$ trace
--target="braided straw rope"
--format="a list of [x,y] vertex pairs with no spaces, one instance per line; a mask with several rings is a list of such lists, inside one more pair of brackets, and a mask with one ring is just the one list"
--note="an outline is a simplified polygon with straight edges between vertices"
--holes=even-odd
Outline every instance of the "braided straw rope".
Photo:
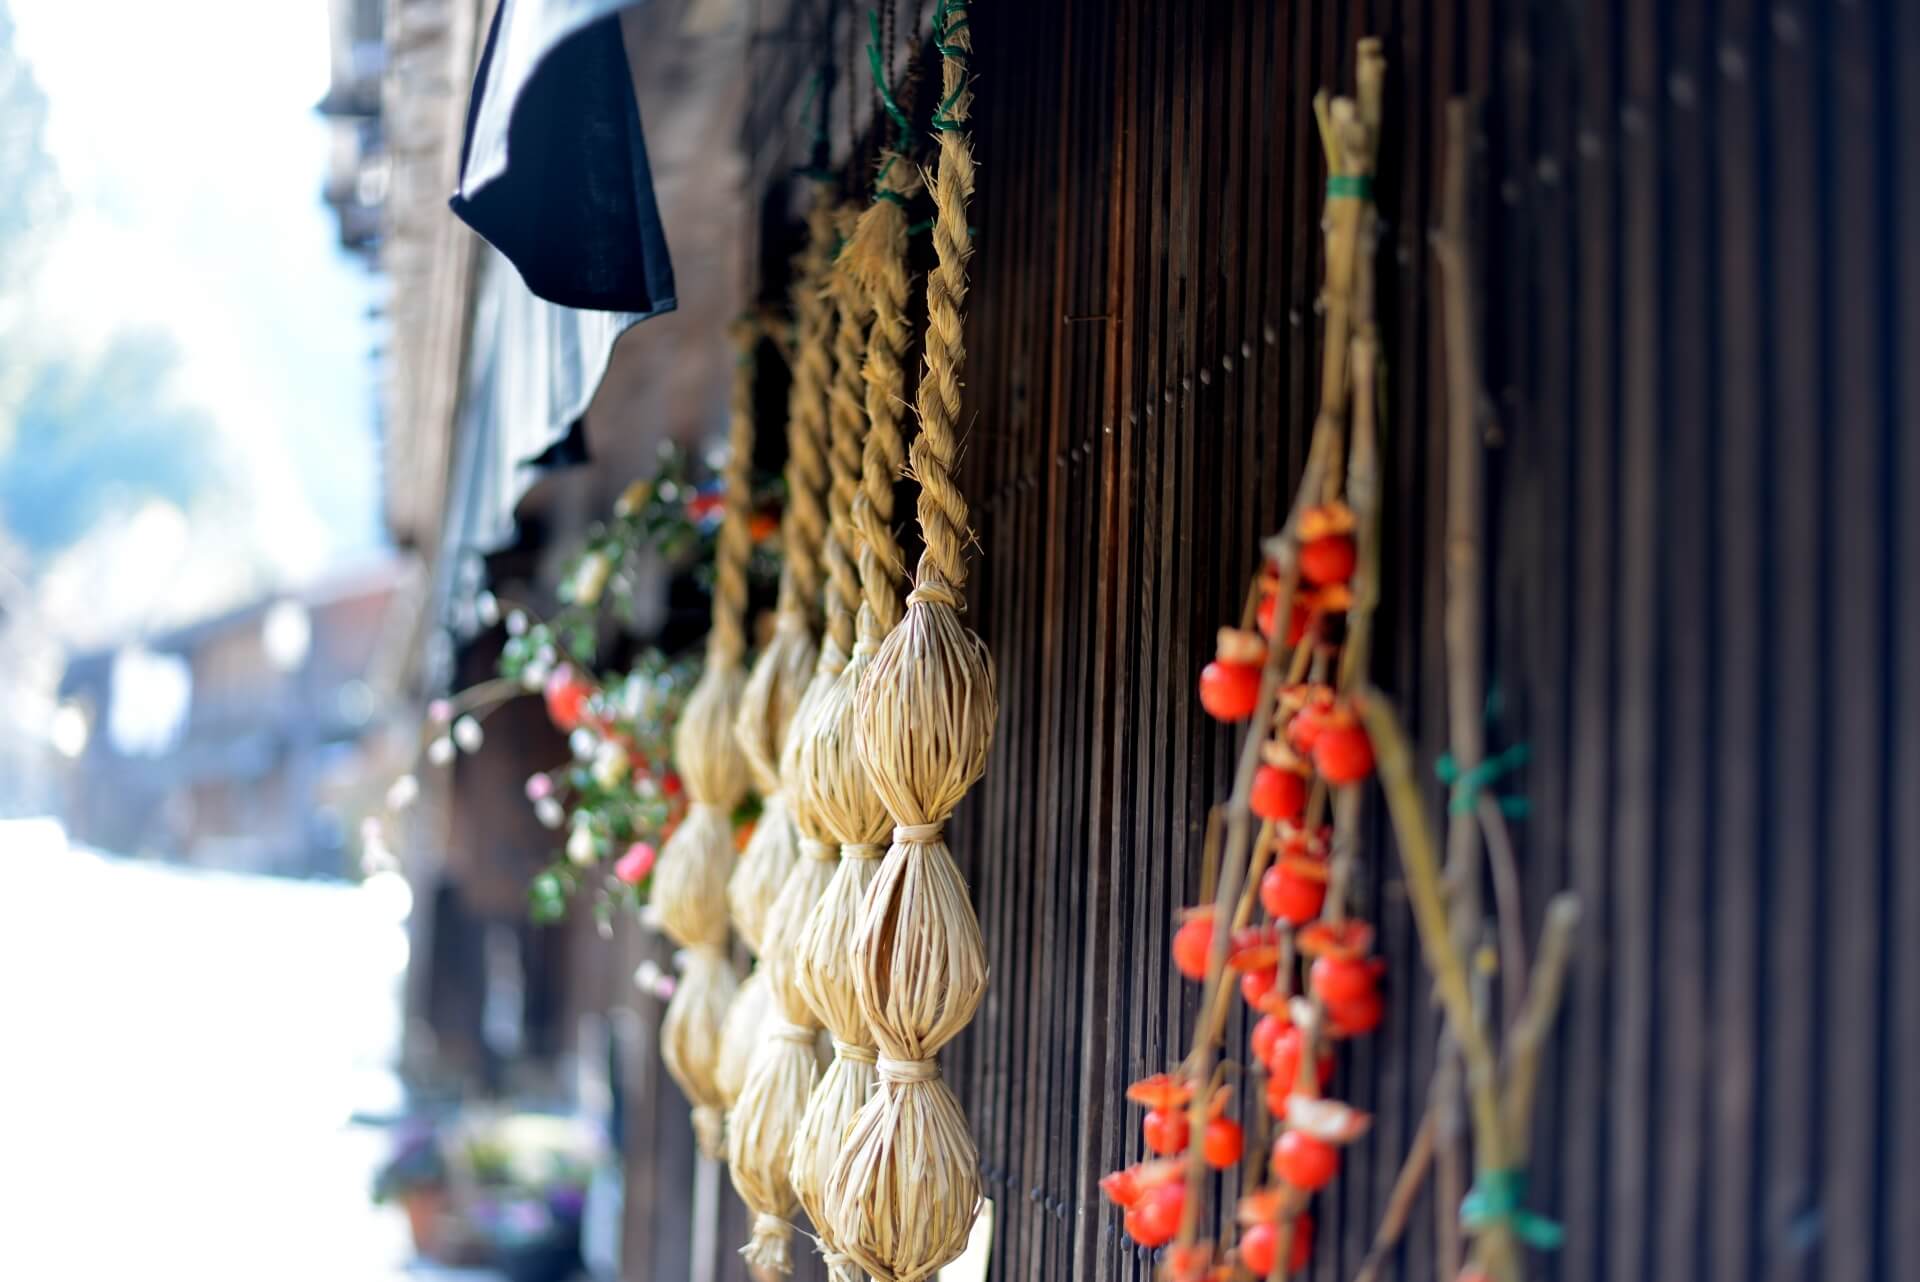
[[825,475],[822,443],[829,311],[822,292],[834,233],[829,213],[821,206],[809,219],[809,241],[796,260],[793,302],[798,341],[789,400],[787,487],[790,494],[781,525],[785,558],[773,637],[754,666],[742,700],[736,732],[763,798],[763,811],[727,890],[734,923],[748,947],[761,954],[767,913],[797,860],[797,837],[780,784],[779,764],[800,699],[809,684],[817,661],[813,613],[820,585],[819,549],[825,528],[818,497]]
[[[740,1251],[752,1268],[778,1273],[792,1271],[789,1218],[798,1206],[789,1171],[793,1139],[821,1070],[812,1040],[820,1025],[793,983],[787,957],[800,925],[832,879],[838,849],[823,839],[816,817],[804,806],[795,788],[795,747],[805,739],[813,708],[844,664],[851,626],[835,619],[849,611],[849,577],[835,566],[846,559],[823,519],[821,557],[832,573],[826,584],[827,626],[812,674],[789,720],[778,777],[799,839],[800,854],[766,914],[761,937],[761,960],[772,995],[772,1021],[752,1052],[743,1086],[730,1114],[728,1155],[734,1186],[755,1214],[750,1241]],[[821,249],[803,302],[828,314],[805,343],[795,382],[804,370],[814,402],[794,415],[796,452],[807,451],[811,468],[823,467],[827,454],[819,430],[833,412],[832,311],[826,307],[827,249],[834,231],[831,213],[819,203],[810,214],[810,246]],[[802,424],[811,428],[805,446],[799,445]]]
[[963,6],[942,0],[935,16],[943,70],[939,169],[934,179],[936,265],[927,283],[929,318],[918,408],[921,430],[909,453],[919,488],[918,518],[926,545],[903,619],[882,644],[856,693],[856,725],[872,783],[895,823],[891,848],[867,893],[853,943],[856,990],[878,1046],[879,1088],[856,1117],[830,1173],[827,1213],[843,1250],[879,1282],[918,1282],[961,1254],[981,1201],[978,1154],[958,1102],[940,1077],[934,1055],[968,1024],[984,993],[988,967],[964,880],[942,838],[943,823],[984,768],[997,715],[994,672],[983,642],[961,623],[968,508],[951,474],[957,457],[972,155],[963,127],[970,101],[966,70],[971,44]]
[[[898,203],[879,199],[861,218],[838,264],[847,277],[842,293],[862,293],[875,308],[865,367],[867,427],[863,448],[856,450],[851,436],[835,436],[836,484],[858,458],[858,486],[850,504],[848,526],[857,550],[862,592],[856,643],[847,666],[819,704],[800,752],[800,789],[841,845],[839,867],[797,938],[791,958],[797,986],[833,1037],[834,1057],[809,1103],[794,1145],[791,1180],[822,1242],[831,1276],[839,1282],[857,1282],[860,1275],[827,1214],[828,1181],[845,1133],[877,1084],[876,1048],[858,999],[848,941],[854,934],[866,892],[877,873],[891,821],[868,779],[855,734],[854,701],[858,685],[884,637],[900,616],[900,553],[892,535],[893,481],[904,454],[897,410],[906,288],[904,215]],[[883,291],[866,291],[853,262],[857,253],[892,255],[892,262],[878,265]],[[891,374],[876,375],[876,367],[891,364]]]
[[652,892],[664,929],[682,948],[682,973],[662,1026],[662,1054],[669,1071],[694,1105],[694,1127],[704,1154],[720,1155],[721,1111],[728,1101],[717,1082],[723,1023],[736,992],[736,977],[726,953],[728,928],[726,885],[735,858],[731,813],[748,789],[748,767],[732,730],[747,677],[740,667],[745,648],[746,568],[752,546],[748,526],[754,430],[751,408],[750,328],[742,321],[732,333],[743,354],[736,366],[734,410],[730,423],[728,459],[723,473],[724,516],[717,544],[713,609],[704,670],[691,694],[675,736],[675,757],[690,800],[689,812],[662,849]]

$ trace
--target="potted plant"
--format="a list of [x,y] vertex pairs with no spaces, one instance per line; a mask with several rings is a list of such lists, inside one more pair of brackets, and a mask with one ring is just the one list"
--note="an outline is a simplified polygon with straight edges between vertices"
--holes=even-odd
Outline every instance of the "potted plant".
[[402,1129],[391,1155],[377,1172],[372,1191],[377,1204],[398,1203],[407,1216],[414,1248],[420,1256],[434,1257],[441,1243],[442,1229],[450,1202],[448,1168],[438,1135],[431,1126],[416,1124]]

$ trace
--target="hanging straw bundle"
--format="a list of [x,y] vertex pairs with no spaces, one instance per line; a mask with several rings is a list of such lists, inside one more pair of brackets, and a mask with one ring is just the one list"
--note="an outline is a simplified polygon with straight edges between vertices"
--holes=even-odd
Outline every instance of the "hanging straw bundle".
[[748,787],[747,765],[732,732],[746,679],[741,664],[745,649],[746,570],[751,544],[747,526],[754,436],[750,400],[743,402],[739,384],[750,394],[751,373],[743,366],[737,384],[724,479],[724,516],[716,551],[713,611],[704,671],[690,695],[675,737],[676,759],[691,803],[687,814],[661,852],[652,897],[664,929],[681,946],[683,975],[662,1023],[662,1054],[670,1073],[694,1105],[693,1122],[702,1153],[715,1158],[721,1153],[721,1111],[728,1102],[717,1081],[723,1024],[738,984],[726,952],[728,930],[726,885],[735,858],[731,814]]
[[[822,204],[809,219],[809,242],[795,262],[794,310],[797,338],[789,400],[788,500],[781,529],[786,561],[781,578],[774,634],[749,676],[735,729],[763,802],[761,815],[726,890],[735,928],[752,952],[765,959],[764,938],[768,913],[798,858],[798,838],[780,781],[780,761],[796,712],[816,666],[815,611],[821,588],[820,544],[827,524],[820,500],[826,468],[820,445],[828,379],[828,309],[821,292],[833,236],[831,217]],[[772,1006],[763,963],[745,983],[725,1026],[721,1059],[730,1108],[737,1098]]]
[[[780,762],[780,781],[799,839],[800,854],[764,917],[760,954],[771,994],[771,1015],[750,1058],[746,1078],[731,1115],[728,1155],[735,1188],[755,1214],[751,1239],[741,1252],[752,1268],[781,1273],[791,1272],[789,1217],[798,1204],[789,1173],[793,1137],[821,1071],[816,1051],[818,1022],[792,982],[787,956],[809,911],[831,880],[837,853],[795,791],[796,746],[805,739],[814,708],[843,666],[851,641],[851,624],[840,602],[852,572],[825,521],[818,565],[826,566],[827,629],[810,678],[791,717]],[[815,399],[793,418],[794,453],[806,453],[815,469],[820,468],[826,434],[822,410],[833,398],[833,371],[828,357],[830,320],[819,322],[801,362],[813,367],[806,382]],[[810,215],[811,242],[821,248],[807,304],[825,312],[821,296],[827,263],[826,247],[834,232],[831,213],[820,203]],[[820,517],[817,496],[812,499],[813,516]]]
[[[847,1130],[876,1085],[876,1049],[858,1000],[849,945],[868,887],[876,875],[891,821],[875,793],[857,749],[855,693],[878,648],[900,616],[901,555],[891,529],[893,479],[905,458],[897,406],[903,381],[898,352],[905,342],[905,221],[901,205],[881,199],[862,214],[841,258],[842,325],[849,324],[852,308],[871,302],[876,313],[867,348],[864,449],[857,440],[858,415],[841,415],[850,429],[833,437],[834,484],[842,496],[833,513],[846,516],[838,537],[857,548],[861,591],[856,643],[846,667],[815,709],[809,735],[798,747],[800,795],[841,843],[839,867],[799,934],[789,961],[802,994],[832,1036],[835,1055],[809,1103],[794,1144],[791,1179],[823,1245],[833,1278],[853,1282],[859,1276],[826,1211],[830,1174]],[[889,273],[899,290],[868,298],[853,256],[892,255]],[[843,370],[854,356],[842,350]]]
[[855,717],[871,781],[894,821],[893,844],[868,892],[853,943],[858,997],[878,1043],[880,1088],[858,1115],[831,1173],[828,1213],[845,1251],[880,1282],[919,1282],[963,1251],[980,1202],[978,1154],[957,1101],[940,1077],[934,1055],[969,1022],[985,990],[987,959],[965,884],[941,836],[946,819],[984,768],[997,714],[993,668],[982,641],[961,623],[968,506],[951,476],[957,455],[968,234],[966,206],[973,186],[973,159],[963,127],[968,108],[967,61],[971,46],[963,5],[942,0],[936,10],[936,37],[943,60],[943,99],[934,119],[940,142],[939,172],[933,181],[937,265],[927,281],[929,320],[918,408],[922,431],[911,447],[912,472],[920,484],[918,519],[926,545],[905,616],[881,647],[858,690]]

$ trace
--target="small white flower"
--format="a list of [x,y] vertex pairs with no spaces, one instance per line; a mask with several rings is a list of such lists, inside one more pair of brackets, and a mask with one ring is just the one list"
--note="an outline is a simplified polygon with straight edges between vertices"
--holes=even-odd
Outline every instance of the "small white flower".
[[458,752],[454,743],[450,738],[442,736],[430,742],[425,753],[430,764],[443,767],[449,765],[455,758]]
[[388,808],[395,811],[403,811],[418,798],[419,788],[417,778],[410,774],[403,774],[392,781],[386,794],[386,803]]
[[477,719],[470,715],[465,715],[455,722],[452,728],[452,736],[455,743],[461,751],[469,753],[478,752],[484,741],[484,734],[481,726]]
[[582,727],[571,732],[568,739],[570,751],[576,760],[585,761],[593,759],[601,740],[592,730]]
[[570,832],[566,845],[566,855],[571,862],[579,866],[591,865],[596,861],[598,852],[591,830],[584,825],[576,825]]
[[650,901],[641,907],[638,915],[641,925],[648,929],[657,931],[662,928],[664,920],[663,914],[657,904]]
[[613,790],[626,782],[630,773],[630,758],[624,747],[616,741],[609,740],[601,743],[595,751],[591,769],[596,782],[604,789]]
[[530,661],[522,670],[520,680],[522,687],[528,691],[538,693],[543,689],[550,673],[549,669],[534,661]]
[[662,1001],[670,1001],[676,988],[676,980],[655,962],[650,959],[639,964],[634,976],[634,983],[638,989]]
[[537,821],[549,829],[558,829],[565,820],[565,809],[558,800],[548,795],[535,802],[534,811]]
[[498,599],[491,591],[483,590],[478,595],[475,602],[476,617],[483,627],[491,627],[498,623],[501,617]]
[[523,635],[527,632],[529,625],[528,618],[523,611],[515,609],[506,616],[506,629],[510,636],[518,637]]
[[443,725],[453,718],[453,703],[447,698],[437,698],[430,701],[427,706],[427,717],[430,723],[436,725]]

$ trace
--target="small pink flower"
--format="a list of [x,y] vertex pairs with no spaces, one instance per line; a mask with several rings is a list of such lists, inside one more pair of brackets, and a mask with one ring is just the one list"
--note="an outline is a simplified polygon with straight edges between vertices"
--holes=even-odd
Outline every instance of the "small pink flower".
[[451,721],[453,717],[453,704],[447,698],[436,698],[427,704],[427,714],[429,721],[435,724],[445,724]]
[[617,878],[628,885],[636,885],[646,878],[653,868],[656,857],[655,847],[645,842],[634,842],[615,864],[614,871]]
[[525,784],[525,794],[529,801],[536,802],[551,796],[553,792],[553,781],[547,774],[537,773],[528,777]]

